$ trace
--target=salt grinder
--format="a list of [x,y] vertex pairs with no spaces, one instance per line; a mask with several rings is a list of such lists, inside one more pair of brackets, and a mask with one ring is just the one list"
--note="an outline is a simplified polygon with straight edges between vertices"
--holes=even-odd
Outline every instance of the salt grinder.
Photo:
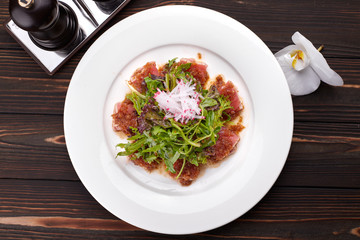
[[35,45],[42,49],[49,51],[70,51],[77,43],[81,37],[81,33],[76,15],[72,9],[67,4],[53,0],[10,0],[9,5],[9,10],[12,19],[18,27],[28,32],[30,38]]

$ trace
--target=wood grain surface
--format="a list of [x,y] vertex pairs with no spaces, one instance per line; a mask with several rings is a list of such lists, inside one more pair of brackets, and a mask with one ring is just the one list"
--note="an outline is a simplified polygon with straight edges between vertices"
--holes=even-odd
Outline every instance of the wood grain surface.
[[[167,1],[153,0],[133,0],[67,63],[53,76],[48,76],[7,33],[4,28],[0,27],[0,239],[286,239],[360,239],[360,30],[360,2],[356,0],[309,0],[299,1],[277,0],[270,1],[262,0],[171,0]],[[227,225],[210,231],[189,236],[173,236],[154,233],[137,228],[113,216],[91,197],[75,173],[67,151],[63,128],[63,114],[66,92],[73,73],[82,56],[94,41],[111,26],[125,18],[140,11],[153,7],[180,4],[200,6],[219,11],[239,21],[256,33],[268,46],[273,53],[292,43],[291,36],[296,30],[308,37],[316,46],[325,45],[323,53],[332,68],[343,77],[345,84],[339,88],[321,84],[317,91],[307,96],[293,97],[295,123],[291,149],[283,171],[269,193],[250,211]],[[8,0],[0,1],[0,22],[4,23],[8,18]],[[156,35],[161,37],[161,31]]]

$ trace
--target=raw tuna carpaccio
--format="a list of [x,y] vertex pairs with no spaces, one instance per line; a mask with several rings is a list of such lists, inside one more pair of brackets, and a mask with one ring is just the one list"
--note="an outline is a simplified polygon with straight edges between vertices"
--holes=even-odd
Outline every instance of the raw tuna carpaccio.
[[[218,138],[216,144],[204,149],[204,153],[208,156],[207,161],[208,165],[216,165],[222,161],[234,151],[240,139],[238,134],[243,127],[240,121],[237,125],[227,126],[225,124],[217,134]],[[115,104],[113,116],[113,130],[116,132],[122,132],[129,136],[133,134],[130,127],[139,127],[138,120],[139,116],[136,111],[131,101],[125,98],[123,102]],[[217,76],[214,84],[220,94],[225,96],[230,100],[232,108],[224,111],[233,119],[239,116],[244,107],[238,95],[238,90],[231,81],[225,82],[222,76]],[[130,78],[129,83],[134,89],[141,93],[146,93],[147,89],[144,78],[150,76],[157,76],[162,79],[163,65],[158,70],[155,61],[146,63],[143,67],[138,68]],[[177,180],[181,185],[186,186],[190,185],[193,181],[197,179],[203,166],[196,166],[186,161],[183,167],[183,159],[178,159],[174,164],[175,173],[168,172],[169,176]],[[194,78],[204,87],[209,80],[209,76],[207,70],[207,64],[198,62],[190,58],[182,58],[177,64],[191,63],[190,67],[187,71],[191,73]],[[145,162],[141,157],[136,159],[134,154],[130,156],[134,164],[140,166],[150,172],[162,166],[155,161],[149,163]],[[181,168],[182,170],[181,175],[177,178]]]

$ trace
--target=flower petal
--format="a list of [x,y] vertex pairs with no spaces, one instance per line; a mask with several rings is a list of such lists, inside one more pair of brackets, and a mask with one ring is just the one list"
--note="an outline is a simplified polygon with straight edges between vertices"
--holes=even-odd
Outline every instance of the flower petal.
[[276,58],[278,58],[289,53],[290,52],[294,50],[297,50],[296,45],[290,45],[282,49],[274,54]]
[[340,86],[344,83],[341,77],[334,71],[330,68],[326,60],[323,56],[314,46],[311,42],[298,32],[295,32],[292,37],[293,42],[297,45],[300,45],[304,47],[308,55],[311,60],[310,65],[317,74],[319,75],[320,79],[328,84],[335,86]]
[[[274,54],[276,58],[278,58],[284,56],[290,66],[292,66],[295,70],[300,71],[309,66],[310,60],[307,55],[305,50],[302,46],[296,45],[290,45],[281,50]],[[301,56],[297,56],[297,54],[301,54]]]
[[297,71],[290,66],[284,56],[277,57],[277,59],[285,75],[291,94],[296,96],[305,95],[313,92],[319,87],[320,83],[321,82],[319,77],[312,68],[308,67],[300,71]]

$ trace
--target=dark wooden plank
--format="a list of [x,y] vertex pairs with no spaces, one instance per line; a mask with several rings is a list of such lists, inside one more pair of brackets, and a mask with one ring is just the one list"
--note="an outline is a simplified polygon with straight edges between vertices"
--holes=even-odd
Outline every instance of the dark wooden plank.
[[167,1],[132,1],[119,16],[117,16],[120,20],[124,17],[121,14],[127,16],[148,8],[160,6],[182,4],[199,6],[215,10],[225,14],[241,22],[257,34],[273,51],[277,51],[291,43],[291,36],[295,31],[299,31],[309,38],[315,45],[319,45],[325,44],[329,49],[329,56],[344,57],[354,57],[358,58],[360,55],[360,48],[358,45],[360,38],[360,33],[356,30],[359,26],[360,22],[360,9],[359,2],[355,0],[345,0],[340,3],[335,0],[325,0],[315,1],[307,0],[299,2],[280,0],[271,1],[253,0],[231,0],[227,1],[187,0],[169,0]]
[[347,187],[360,188],[360,128],[358,124],[315,123],[309,122],[295,122],[293,140],[289,155],[286,163],[281,175],[277,182],[277,185],[298,186],[313,186],[318,187],[322,186],[333,187]]
[[5,217],[19,217],[26,216],[53,217],[74,218],[117,219],[101,207],[91,196],[79,181],[63,181],[41,180],[27,180],[5,179],[0,179],[0,186],[1,191],[0,200],[0,217],[3,221]]
[[[323,53],[331,65],[346,81],[343,87],[332,87],[322,84],[317,92],[307,96],[293,97],[295,116],[295,126],[292,146],[284,169],[275,185],[260,203],[242,217],[220,228],[207,232],[190,236],[171,236],[152,233],[138,229],[118,219],[105,210],[95,201],[78,180],[67,153],[63,136],[62,117],[65,94],[73,72],[81,57],[91,43],[87,45],[64,66],[55,76],[49,77],[41,69],[1,27],[0,30],[0,239],[205,239],[360,239],[360,121],[359,93],[360,79],[360,31],[360,3],[356,0],[346,0],[341,2],[333,0],[301,1],[276,0],[272,1],[250,0],[209,1],[205,0],[182,0],[154,1],[134,0],[107,25],[96,37],[118,21],[139,11],[152,7],[173,4],[190,4],[217,10],[239,20],[261,37],[274,53],[290,43],[290,36],[298,30],[310,39],[316,46],[326,44]],[[8,17],[8,1],[0,1],[0,23]]]
[[[118,219],[101,207],[83,187],[81,183],[77,182],[39,180],[35,181],[11,180],[1,179],[0,184],[0,238],[28,238],[45,239],[50,238],[63,239],[69,237],[74,237],[78,239],[92,238],[99,239],[127,238],[148,239],[186,239],[190,236],[171,236],[152,233],[138,229]],[[208,232],[192,235],[190,239],[221,239],[225,238],[236,239],[319,239],[354,239],[359,232],[360,220],[360,189],[291,188],[275,187],[265,196],[265,198],[245,215],[227,225]]]
[[[278,50],[291,41],[290,36],[296,31],[300,31],[307,36],[317,45],[324,44],[329,47],[332,56],[358,57],[360,54],[360,48],[358,45],[360,38],[360,33],[358,32],[360,20],[360,9],[358,0],[345,0],[340,3],[336,0],[324,0],[316,1],[306,0],[299,2],[280,0],[271,1],[253,0],[233,0],[225,1],[189,0],[147,1],[133,0],[115,17],[105,29],[118,21],[139,11],[153,7],[175,4],[183,4],[200,6],[216,10],[228,15],[241,22],[258,34],[273,50]],[[4,29],[0,29],[0,48],[21,48],[6,34]],[[4,22],[9,17],[8,8],[8,1],[0,1],[0,22]]]
[[293,97],[293,101],[295,117],[296,121],[310,121],[343,122],[347,122],[360,123],[360,99],[359,95],[360,83],[360,61],[353,59],[329,58],[328,60],[329,64],[337,73],[341,75],[344,81],[344,85],[340,87],[333,87],[322,82],[318,90],[313,93],[303,96],[297,96]]
[[[317,123],[311,122],[295,122],[293,141],[288,159],[284,169],[277,184],[284,186],[309,186],[318,187],[322,186],[333,187],[347,187],[360,188],[360,129],[358,124]],[[78,179],[72,166],[65,146],[62,119],[62,115],[32,115],[0,114],[0,178],[56,179],[69,180],[74,180]]]
[[[54,114],[62,114],[67,88],[76,65],[80,59],[80,53],[70,60],[66,67],[62,69],[52,77],[47,76],[31,59],[27,58],[26,53],[20,50],[0,50],[0,63],[3,67],[0,70],[0,113],[31,113]],[[322,84],[317,91],[309,95],[298,97],[293,97],[295,115],[295,119],[301,121],[318,121],[358,123],[360,118],[360,100],[359,96],[360,80],[360,59],[334,59],[330,58],[329,63],[344,79],[345,85],[341,87],[334,87]]]
[[62,114],[63,112],[64,104],[66,93],[70,80],[79,58],[75,58],[71,59],[66,68],[61,69],[56,75],[50,77],[31,59],[27,55],[23,50],[0,50],[0,65],[2,66],[0,69],[0,112],[32,113],[55,114]]
[[62,115],[13,115],[1,114],[0,119],[0,178],[4,178],[55,179],[77,180],[78,178],[73,168],[66,149],[63,128]]
[[[104,28],[94,39],[116,22],[143,9],[170,4],[191,4],[216,9],[243,22],[257,33],[269,46],[273,52],[291,43],[290,36],[295,30],[303,30],[304,34],[308,33],[315,45],[325,44],[324,54],[333,68],[343,76],[346,84],[341,88],[333,88],[323,84],[318,91],[308,96],[294,98],[296,120],[309,121],[320,121],[324,120],[334,122],[356,122],[360,119],[358,91],[360,85],[359,81],[360,56],[358,43],[360,39],[360,33],[354,30],[360,27],[359,13],[360,9],[358,2],[353,0],[348,0],[339,5],[337,1],[303,1],[299,3],[284,1],[235,1],[207,1],[131,1],[119,15]],[[47,76],[42,70],[22,49],[7,45],[8,41],[12,42],[7,33],[1,28],[0,33],[0,91],[0,112],[43,113],[61,114],[63,110],[63,105],[68,84],[79,60],[91,43],[88,44],[77,54],[53,77]],[[1,1],[0,6],[0,20],[4,20],[8,17],[7,8],[7,1]],[[290,29],[285,29],[284,21],[289,23]],[[346,46],[347,50],[339,50],[339,46]],[[327,18],[327,14],[332,14],[332,18]],[[332,59],[336,56],[343,58]],[[320,26],[323,30],[319,32]]]

